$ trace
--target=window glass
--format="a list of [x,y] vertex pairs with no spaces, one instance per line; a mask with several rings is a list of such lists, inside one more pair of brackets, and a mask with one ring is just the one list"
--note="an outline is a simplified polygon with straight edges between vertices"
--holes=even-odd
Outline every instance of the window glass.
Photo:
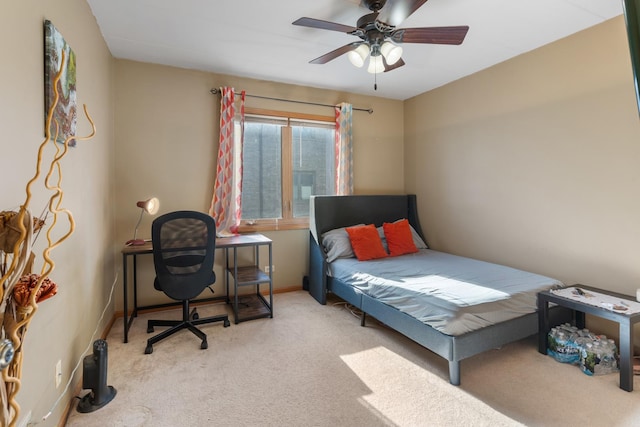
[[293,218],[309,217],[309,200],[311,195],[329,195],[334,193],[334,170],[333,151],[334,129],[328,127],[293,125],[292,130],[293,195]]
[[244,130],[242,202],[242,218],[245,223],[263,220],[293,221],[309,217],[309,201],[311,195],[329,195],[334,194],[335,169],[333,155],[335,126],[331,118],[326,121],[300,119],[300,114],[294,119],[280,116],[254,115],[246,115]]
[[282,203],[281,190],[282,186],[281,163],[281,125],[262,121],[252,121],[246,120],[245,125],[243,155],[242,210],[242,219],[282,218]]

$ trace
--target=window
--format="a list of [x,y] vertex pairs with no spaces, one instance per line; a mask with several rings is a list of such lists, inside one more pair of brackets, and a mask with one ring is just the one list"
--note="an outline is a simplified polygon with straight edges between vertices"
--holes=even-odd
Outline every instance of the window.
[[302,114],[247,109],[245,115],[243,160],[242,207],[242,229],[260,230],[308,227],[309,203],[310,195],[328,195],[335,194],[334,138],[335,132],[334,117],[300,115]]

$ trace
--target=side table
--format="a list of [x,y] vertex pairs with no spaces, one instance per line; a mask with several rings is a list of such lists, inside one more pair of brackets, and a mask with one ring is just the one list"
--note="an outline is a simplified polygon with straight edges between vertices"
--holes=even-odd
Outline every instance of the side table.
[[[585,328],[585,314],[588,314],[613,321],[619,323],[620,383],[620,388],[627,391],[633,391],[633,325],[640,322],[640,313],[627,313],[615,311],[601,306],[594,305],[578,300],[568,298],[555,294],[551,291],[538,292],[538,308],[539,329],[538,342],[538,349],[541,354],[547,354],[547,336],[550,330],[549,313],[549,302],[567,308],[574,311],[576,327]],[[572,285],[581,290],[593,292],[616,298],[623,302],[631,303],[636,301],[633,297],[609,291],[582,285]]]

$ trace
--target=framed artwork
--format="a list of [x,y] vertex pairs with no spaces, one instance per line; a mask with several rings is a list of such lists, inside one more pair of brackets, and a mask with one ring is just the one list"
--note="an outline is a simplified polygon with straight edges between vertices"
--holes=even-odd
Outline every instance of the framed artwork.
[[639,113],[640,113],[640,36],[640,0],[623,0],[623,10],[625,18],[631,60],[637,105]]
[[[58,102],[53,113],[50,132],[52,139],[56,134],[56,123],[57,125],[57,142],[64,143],[67,138],[76,134],[77,109],[76,102],[76,56],[61,34],[50,21],[44,20],[44,57],[45,99],[45,126],[50,107],[54,101],[54,95],[53,81],[57,73],[62,69],[62,73],[57,86],[59,97]],[[69,141],[69,146],[75,146],[77,142],[73,139]],[[65,54],[64,63],[62,63],[62,54],[63,50]]]

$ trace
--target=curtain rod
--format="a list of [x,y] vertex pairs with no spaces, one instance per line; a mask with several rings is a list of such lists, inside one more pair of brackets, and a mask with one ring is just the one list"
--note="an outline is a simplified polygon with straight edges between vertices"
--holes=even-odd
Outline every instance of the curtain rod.
[[[296,103],[334,108],[335,105],[316,103],[309,102],[296,100],[293,100],[278,98],[262,96],[249,94],[245,94],[245,96],[263,99],[279,101],[285,102]],[[370,109],[358,108],[353,107],[353,110],[360,111],[368,112],[369,114],[373,114],[373,109],[369,108]],[[216,88],[213,88],[209,90],[211,94],[219,94],[220,90]]]

